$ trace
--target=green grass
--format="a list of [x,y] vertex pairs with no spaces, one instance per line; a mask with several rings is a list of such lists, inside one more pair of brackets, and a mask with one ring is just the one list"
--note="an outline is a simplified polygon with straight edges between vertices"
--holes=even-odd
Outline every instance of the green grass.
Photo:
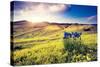
[[[54,41],[55,42],[50,42],[46,44],[42,45],[37,45],[29,49],[29,48],[18,51],[15,51],[14,54],[14,59],[13,59],[16,65],[18,65],[19,63],[19,65],[34,64],[42,64],[57,63],[62,63],[66,62],[66,58],[68,55],[68,53],[65,49],[64,51],[64,46],[60,44],[64,44],[62,42]],[[26,62],[27,60],[27,64]]]
[[[72,38],[68,39],[63,39],[63,31],[59,31],[54,34],[53,33],[52,31],[52,35],[45,35],[44,37],[42,36],[41,37],[39,36],[38,35],[43,35],[41,34],[43,33],[39,33],[37,36],[32,37],[34,38],[27,38],[15,39],[14,42],[15,47],[18,46],[16,47],[20,47],[22,48],[15,50],[17,51],[12,51],[12,53],[14,57],[14,58],[11,59],[14,61],[14,65],[23,65],[38,64],[50,64],[61,63],[82,62],[96,61],[97,59],[97,35],[96,33],[92,34],[82,34],[81,39],[80,41],[79,39],[73,40]],[[51,40],[49,40],[53,38],[58,38],[60,39]],[[40,42],[39,41],[39,40],[45,40]],[[34,42],[35,40],[37,42]],[[33,42],[31,42],[32,40]]]

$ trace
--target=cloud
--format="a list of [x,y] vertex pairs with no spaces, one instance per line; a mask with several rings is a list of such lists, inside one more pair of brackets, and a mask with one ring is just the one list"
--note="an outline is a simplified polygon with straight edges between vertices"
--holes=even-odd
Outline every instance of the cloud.
[[[54,17],[55,14],[60,13],[61,13],[65,10],[69,9],[70,7],[70,5],[61,4],[49,3],[34,3],[30,2],[26,2],[22,5],[21,3],[21,6],[18,7],[21,7],[21,9],[16,10],[16,9],[12,12],[14,12],[14,20],[17,20],[21,19],[19,20],[24,19],[26,20],[33,19],[35,20],[35,17],[40,19],[40,16],[42,20],[46,18],[50,18]],[[15,7],[19,5],[17,5],[15,4]],[[39,16],[39,17],[38,18],[38,16]],[[56,17],[57,19],[57,16]]]
[[97,18],[97,16],[91,16],[86,19],[91,20]]
[[30,11],[34,12],[35,13],[53,13],[60,12],[64,11],[64,10],[69,8],[71,6],[63,4],[58,4],[44,3],[26,3],[28,4],[24,5],[22,10],[27,12]]
[[35,2],[37,3],[29,2],[25,2],[18,4],[20,2],[16,3],[15,1],[14,7],[15,9],[13,10],[17,11],[21,12],[19,11],[23,12],[21,11],[26,12],[40,13],[56,13],[61,12],[70,8],[70,5],[61,4],[49,3],[39,3]]
[[87,20],[88,22],[97,23],[97,16],[95,15],[93,16],[91,16],[87,18]]

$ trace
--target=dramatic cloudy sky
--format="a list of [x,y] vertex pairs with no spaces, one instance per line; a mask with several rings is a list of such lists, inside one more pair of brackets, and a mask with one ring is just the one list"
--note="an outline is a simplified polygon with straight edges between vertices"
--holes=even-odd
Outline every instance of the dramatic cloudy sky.
[[90,23],[94,24],[97,23],[97,7],[95,6],[90,6],[74,5],[61,4],[47,3],[42,3],[34,2],[36,3],[32,2],[28,2],[18,1],[15,1],[11,2],[11,16],[13,17],[12,21],[28,20],[29,21],[34,22],[32,23],[46,21],[50,22],[65,23]]

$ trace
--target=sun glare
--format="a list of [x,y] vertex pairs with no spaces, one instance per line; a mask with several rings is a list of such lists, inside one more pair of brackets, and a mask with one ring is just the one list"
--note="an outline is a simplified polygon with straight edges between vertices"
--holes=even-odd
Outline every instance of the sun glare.
[[58,19],[54,16],[48,15],[34,15],[30,17],[29,16],[28,21],[34,22],[33,23],[46,21],[51,22],[52,21],[56,21]]

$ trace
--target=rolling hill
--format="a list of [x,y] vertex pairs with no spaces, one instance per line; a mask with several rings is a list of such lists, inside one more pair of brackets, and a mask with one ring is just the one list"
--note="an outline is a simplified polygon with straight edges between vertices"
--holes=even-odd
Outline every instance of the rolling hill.
[[[97,25],[95,24],[79,24],[59,23],[43,22],[33,23],[28,21],[22,20],[24,21],[11,22],[12,24],[12,32],[11,37],[12,35],[11,42],[12,43],[11,46],[12,47],[11,49],[13,58],[11,59],[14,61],[15,65],[19,65],[34,64],[43,64],[54,63],[58,63],[77,62],[93,61],[97,60]],[[71,38],[67,39],[63,39],[64,34],[65,30],[67,32],[82,32],[81,39],[80,41],[79,37],[77,40],[75,40]]]

